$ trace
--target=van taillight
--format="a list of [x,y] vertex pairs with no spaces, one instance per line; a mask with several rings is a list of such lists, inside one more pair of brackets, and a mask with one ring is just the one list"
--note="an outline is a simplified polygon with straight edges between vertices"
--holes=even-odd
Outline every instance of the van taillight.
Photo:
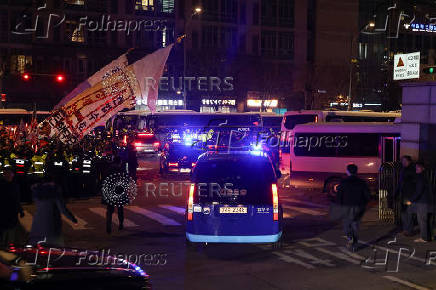
[[274,221],[278,221],[278,193],[277,186],[276,184],[272,184],[272,188],[273,202],[273,219]]
[[188,208],[187,219],[188,221],[192,221],[193,217],[193,203],[195,188],[195,184],[191,184],[190,187],[188,201]]

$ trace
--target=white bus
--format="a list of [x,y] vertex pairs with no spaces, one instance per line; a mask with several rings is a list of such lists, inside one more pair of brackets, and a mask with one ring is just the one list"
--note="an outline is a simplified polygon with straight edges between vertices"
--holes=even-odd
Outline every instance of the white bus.
[[295,126],[292,139],[290,154],[290,185],[296,187],[323,188],[327,193],[332,193],[335,186],[345,174],[346,165],[352,163],[358,166],[360,176],[366,178],[370,185],[375,186],[378,171],[382,163],[399,160],[400,148],[400,124],[390,123],[379,123],[352,122],[348,123],[312,123]]
[[355,111],[333,111],[311,110],[303,110],[299,111],[289,111],[284,114],[281,126],[281,136],[280,140],[281,146],[280,157],[281,155],[280,169],[284,172],[288,172],[290,143],[292,138],[293,131],[295,126],[300,124],[304,124],[312,122],[316,123],[335,122],[393,122],[398,121],[401,117],[401,113],[395,112],[391,112],[387,113],[381,112]]
[[[22,109],[0,109],[0,125],[8,127],[19,126],[22,120],[25,125],[30,125],[33,115],[33,111],[29,111]],[[50,116],[50,111],[37,111],[36,114],[37,121],[40,122]]]

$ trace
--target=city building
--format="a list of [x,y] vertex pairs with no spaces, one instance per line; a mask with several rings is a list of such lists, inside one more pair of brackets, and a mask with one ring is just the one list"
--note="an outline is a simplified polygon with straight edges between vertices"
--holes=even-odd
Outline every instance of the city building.
[[[176,41],[179,36],[187,35],[181,42],[176,44],[170,56],[164,73],[166,88],[159,91],[158,110],[177,109],[185,108],[208,112],[219,111],[276,111],[286,109],[322,108],[341,97],[349,95],[350,71],[355,72],[349,62],[357,56],[357,30],[358,0],[187,0],[183,1],[165,0],[131,0],[127,1],[77,0],[0,0],[0,93],[5,95],[3,105],[10,108],[17,107],[32,109],[35,103],[39,109],[49,110],[64,96],[99,69],[130,49],[129,63],[153,51]],[[147,109],[146,100],[137,99],[136,109]],[[131,29],[118,23],[143,23]]]
[[[81,82],[131,48],[135,48],[129,55],[129,63],[149,53],[174,41],[174,0],[111,1],[99,0],[0,0],[0,92],[6,95],[1,105],[11,108],[16,107],[32,109],[35,103],[39,109],[50,109]],[[173,63],[173,56],[171,56],[168,63]],[[175,94],[164,98],[176,98]]]
[[426,74],[424,68],[435,64],[436,32],[436,7],[433,1],[419,0],[414,2],[409,1],[361,0],[359,10],[359,27],[364,27],[369,23],[373,23],[374,27],[361,30],[360,37],[358,60],[353,78],[355,101],[364,104],[379,104],[378,109],[383,110],[393,110],[401,108],[401,82],[393,80],[394,54],[420,52],[421,60],[421,71],[420,78],[416,80],[409,80],[405,82],[418,81],[429,81],[434,80],[434,75]]

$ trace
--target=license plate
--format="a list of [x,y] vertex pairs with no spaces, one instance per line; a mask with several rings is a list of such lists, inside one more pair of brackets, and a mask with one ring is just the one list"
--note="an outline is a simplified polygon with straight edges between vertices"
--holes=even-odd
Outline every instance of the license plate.
[[221,207],[220,210],[220,214],[234,213],[235,214],[242,214],[247,213],[247,207]]
[[191,169],[187,168],[181,168],[180,171],[182,173],[187,173],[191,172]]

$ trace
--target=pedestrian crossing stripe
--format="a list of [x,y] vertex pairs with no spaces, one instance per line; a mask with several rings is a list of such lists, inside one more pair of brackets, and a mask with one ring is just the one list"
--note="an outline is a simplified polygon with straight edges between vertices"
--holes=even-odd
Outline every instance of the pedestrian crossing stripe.
[[[153,210],[142,208],[138,206],[128,206],[124,209],[147,218],[165,226],[180,226],[184,224],[171,218],[167,217],[164,213],[160,213]],[[318,216],[327,215],[323,208],[307,208],[281,203],[284,210],[283,215],[284,219],[292,219],[302,214]],[[83,216],[76,216],[78,223],[74,224],[64,216],[62,216],[63,221],[67,224],[74,230],[90,230],[95,229],[95,226],[90,225]],[[184,216],[186,210],[184,207],[169,205],[171,204],[159,204],[156,208],[167,210],[180,216]],[[25,217],[20,219],[20,223],[27,232],[30,232],[33,218],[31,213],[29,211],[25,211]],[[105,219],[106,219],[106,208],[100,207],[96,207],[94,208],[88,208],[89,211]],[[282,200],[286,202],[294,202],[303,205],[313,206],[317,205],[309,202],[300,201],[292,198],[283,198]],[[139,225],[125,217],[124,224],[125,227],[138,227]],[[118,219],[116,213],[113,222],[118,225]],[[322,207],[322,205],[318,205],[318,207]]]
[[168,205],[158,205],[159,207],[169,210],[178,214],[185,215],[186,209],[181,207],[179,207]]
[[125,209],[127,209],[133,212],[147,217],[163,225],[170,226],[178,226],[182,225],[180,223],[161,214],[136,206],[130,206]]
[[[90,211],[104,218],[106,218],[106,209],[102,208],[89,208]],[[134,222],[130,220],[125,218],[124,221],[124,227],[128,228],[133,227],[138,227],[138,225],[134,223]],[[117,215],[116,214],[114,219],[113,217],[113,221],[118,227],[119,225],[119,223]]]
[[320,216],[328,214],[325,211],[324,213],[316,210],[304,208],[298,207],[297,206],[285,205],[282,204],[282,207],[286,209],[290,209],[294,211],[301,212],[299,213],[307,214],[315,216]]
[[95,228],[87,226],[88,224],[85,220],[77,216],[75,216],[77,220],[77,224],[74,224],[71,220],[66,217],[62,215],[62,217],[63,221],[67,223],[69,225],[75,230],[90,230]]

